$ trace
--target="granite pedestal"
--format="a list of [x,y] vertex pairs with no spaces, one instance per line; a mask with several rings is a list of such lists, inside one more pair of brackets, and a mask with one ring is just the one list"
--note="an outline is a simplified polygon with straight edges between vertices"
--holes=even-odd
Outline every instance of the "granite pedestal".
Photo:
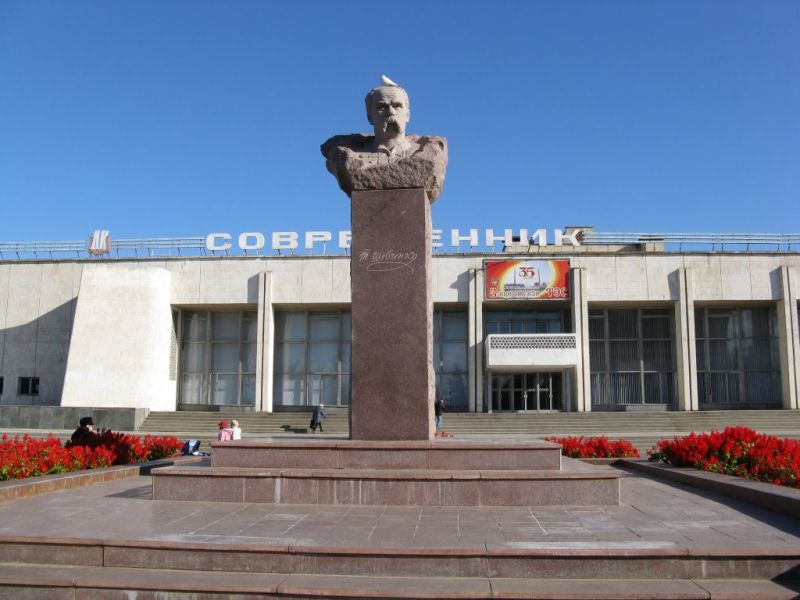
[[432,358],[431,227],[429,202],[423,189],[352,192],[352,252],[351,256],[352,316],[352,338],[350,424],[351,438],[355,440],[428,440],[434,437],[433,401],[435,388]]

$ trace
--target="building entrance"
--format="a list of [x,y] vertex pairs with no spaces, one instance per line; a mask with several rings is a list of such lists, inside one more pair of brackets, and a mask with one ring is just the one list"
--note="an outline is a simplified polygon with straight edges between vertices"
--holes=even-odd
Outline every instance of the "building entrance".
[[492,411],[562,411],[562,374],[557,372],[544,372],[542,373],[503,373],[493,374],[491,378],[491,387]]

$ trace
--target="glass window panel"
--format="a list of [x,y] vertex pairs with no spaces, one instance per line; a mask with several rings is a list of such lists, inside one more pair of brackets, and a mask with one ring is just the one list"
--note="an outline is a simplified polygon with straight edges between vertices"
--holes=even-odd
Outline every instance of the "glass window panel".
[[201,373],[206,371],[206,343],[193,343],[185,342],[182,344],[181,355],[182,372]]
[[770,319],[771,313],[770,309],[764,308],[757,309],[752,309],[749,311],[742,311],[751,313],[752,332],[752,336],[757,338],[770,337],[771,333]]
[[351,368],[351,345],[348,341],[342,344],[342,373],[349,373]]
[[184,313],[182,335],[183,340],[188,341],[205,341],[207,336],[207,329],[206,331],[207,322],[206,313],[186,311]]
[[204,384],[205,378],[205,374],[184,374],[181,379],[181,396],[180,400],[182,404],[205,404]]
[[610,369],[612,372],[619,371],[639,371],[640,367],[639,360],[638,341],[609,341],[609,357]]
[[439,340],[434,340],[432,349],[433,365],[434,371],[440,371],[443,363],[441,353],[441,344]]
[[299,377],[290,375],[275,375],[274,386],[274,400],[276,405],[281,406],[300,406],[305,405],[305,375]]
[[672,380],[671,374],[665,373],[646,373],[644,377],[645,395],[644,404],[667,404],[672,402],[671,386]]
[[242,378],[242,393],[241,404],[247,406],[255,406],[255,383],[256,379],[255,375],[244,375]]
[[705,326],[704,315],[705,313],[703,309],[695,309],[695,334],[697,338],[705,338]]
[[709,337],[714,338],[733,338],[737,337],[736,332],[736,321],[734,311],[722,313],[716,310],[713,314],[709,311],[708,319]]
[[524,333],[524,322],[522,321],[515,321],[511,322],[511,333],[517,334],[520,333]]
[[715,370],[738,370],[736,350],[736,340],[708,340],[710,369]]
[[601,316],[601,318],[590,317],[589,322],[589,334],[591,340],[597,340],[604,339],[605,335],[604,326],[604,320]]
[[337,405],[338,385],[338,377],[335,375],[311,375],[309,378],[309,404],[313,406],[318,404]]
[[635,339],[638,337],[637,330],[637,320],[638,318],[636,310],[608,310],[609,336],[610,339]]
[[455,408],[464,409],[468,407],[467,380],[466,374],[444,374],[440,385],[441,395],[444,399],[446,408],[450,409]]
[[275,316],[275,337],[276,341],[305,341],[306,335],[306,316],[304,312],[277,312]]
[[605,341],[590,341],[590,372],[602,372],[606,370],[605,351]]
[[248,319],[242,321],[242,341],[248,341],[255,342],[257,339],[257,321]]
[[773,367],[772,363],[771,348],[772,344],[770,339],[746,339],[741,341],[741,351],[745,370],[771,370]]
[[275,356],[275,373],[295,373],[293,374],[305,373],[306,359],[305,355],[306,351],[306,347],[304,343],[285,343],[276,345]]
[[349,374],[346,376],[342,376],[341,381],[341,405],[345,406],[349,406],[350,384]]
[[698,398],[701,403],[707,403],[711,401],[709,394],[709,389],[707,383],[707,374],[703,373],[698,373],[697,381],[698,385]]
[[437,341],[441,339],[441,332],[442,328],[441,323],[441,315],[442,315],[441,311],[435,311],[433,315],[433,340]]
[[672,371],[672,345],[670,341],[663,341],[647,340],[643,342],[643,367],[645,371]]
[[590,377],[592,405],[595,406],[599,406],[610,405],[611,403],[608,398],[606,387],[606,375],[601,373],[592,373]]
[[239,313],[213,313],[213,326],[212,333],[214,341],[238,341],[240,336],[239,325],[240,321],[240,317]]
[[616,404],[639,404],[642,402],[641,395],[641,390],[640,377],[638,373],[610,373],[610,393]]
[[351,314],[348,312],[342,312],[341,315],[342,339],[345,340],[351,340]]
[[654,318],[652,317],[642,318],[642,337],[645,339],[667,339],[671,338],[671,320],[667,317],[662,317]]
[[705,346],[705,342],[701,340],[696,340],[696,353],[697,367],[698,371],[703,371],[707,369],[706,360]]
[[242,345],[242,372],[252,373],[256,371],[256,367],[257,349],[256,344],[252,343]]
[[745,387],[746,401],[750,403],[769,403],[774,402],[773,396],[772,375],[770,372],[756,372],[745,374]]
[[309,371],[313,373],[338,373],[338,343],[322,342],[310,343],[309,352]]
[[239,344],[225,343],[213,343],[211,371],[215,372],[238,373],[239,369]]
[[338,313],[333,314],[317,315],[310,316],[308,324],[309,330],[309,340],[316,341],[330,341],[339,339],[339,330],[340,326]]
[[217,405],[235,405],[237,402],[239,378],[237,374],[212,374],[212,391],[211,389],[212,404]]
[[466,340],[468,336],[468,331],[467,314],[464,312],[445,312],[443,315],[443,329],[444,339],[449,340]]
[[721,373],[707,373],[707,398],[709,402],[718,404],[731,403],[735,403],[739,401],[738,383],[738,376],[735,374]]
[[467,372],[467,350],[465,342],[445,342],[443,346],[443,360],[445,372]]
[[741,395],[739,376],[739,373],[731,373],[727,375],[728,402],[741,402],[745,400]]

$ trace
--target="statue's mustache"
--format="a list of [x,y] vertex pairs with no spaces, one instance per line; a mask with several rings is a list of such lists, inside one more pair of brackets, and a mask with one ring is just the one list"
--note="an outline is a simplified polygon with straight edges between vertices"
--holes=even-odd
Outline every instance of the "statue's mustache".
[[385,132],[390,132],[388,131],[396,132],[400,132],[402,128],[399,120],[395,116],[390,116],[384,121],[383,121],[381,129]]

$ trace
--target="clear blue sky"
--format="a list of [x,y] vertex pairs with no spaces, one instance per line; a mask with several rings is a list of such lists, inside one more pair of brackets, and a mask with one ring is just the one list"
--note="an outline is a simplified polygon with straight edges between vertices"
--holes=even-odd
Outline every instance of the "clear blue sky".
[[412,106],[410,132],[443,135],[449,139],[450,164],[443,194],[432,210],[436,228],[555,227],[588,223],[604,231],[798,232],[800,223],[800,1],[433,1],[385,2],[134,0],[0,0],[0,241],[85,239],[95,228],[109,229],[115,238],[206,235],[210,232],[348,230],[349,202],[325,169],[318,145],[332,134],[368,130],[362,98],[383,72],[409,90]]

